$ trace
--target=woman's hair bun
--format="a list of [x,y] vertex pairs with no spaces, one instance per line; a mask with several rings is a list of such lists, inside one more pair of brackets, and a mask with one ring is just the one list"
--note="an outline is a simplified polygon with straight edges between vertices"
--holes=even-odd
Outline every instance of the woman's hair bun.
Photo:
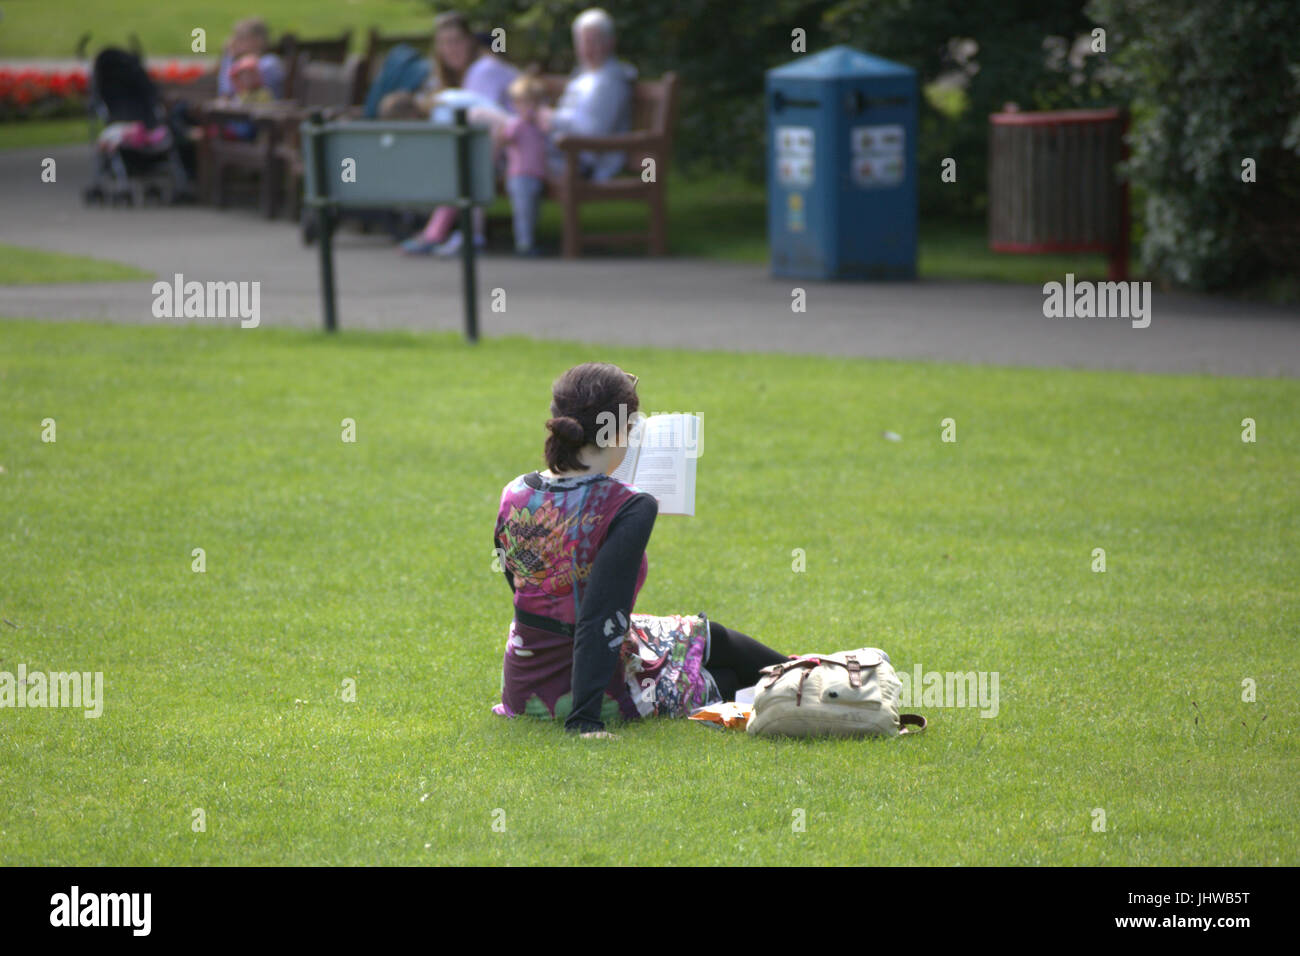
[[583,427],[577,419],[568,416],[552,417],[547,422],[548,429],[558,437],[576,445],[581,445],[585,443],[585,435]]

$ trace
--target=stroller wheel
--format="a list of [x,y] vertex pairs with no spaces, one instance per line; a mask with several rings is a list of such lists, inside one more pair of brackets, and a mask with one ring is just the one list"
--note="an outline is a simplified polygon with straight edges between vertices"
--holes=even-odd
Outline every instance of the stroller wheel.
[[89,186],[83,192],[83,200],[86,205],[97,204],[103,205],[105,199],[105,195],[103,189],[99,186]]
[[162,206],[164,197],[161,188],[155,185],[150,185],[142,192],[142,205],[147,205],[154,203]]

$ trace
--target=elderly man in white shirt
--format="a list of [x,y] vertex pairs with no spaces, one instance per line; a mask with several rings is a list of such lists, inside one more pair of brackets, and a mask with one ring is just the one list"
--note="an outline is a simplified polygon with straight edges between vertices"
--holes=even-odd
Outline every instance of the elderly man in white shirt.
[[[591,8],[579,15],[573,23],[573,37],[578,67],[570,78],[556,107],[541,111],[539,118],[542,129],[549,134],[552,141],[547,163],[556,175],[564,169],[564,155],[554,145],[554,138],[559,135],[596,136],[628,131],[630,125],[633,87],[636,77],[635,68],[614,59],[615,34],[613,21],[603,9]],[[585,150],[578,155],[582,174],[594,180],[608,180],[622,170],[626,155],[620,151],[597,153]]]

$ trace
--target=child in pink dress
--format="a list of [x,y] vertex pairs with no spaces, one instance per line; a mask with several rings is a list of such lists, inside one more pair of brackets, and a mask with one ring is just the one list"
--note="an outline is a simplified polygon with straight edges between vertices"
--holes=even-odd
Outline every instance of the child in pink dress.
[[504,147],[507,164],[507,188],[511,198],[516,252],[522,255],[535,255],[534,236],[538,208],[546,171],[547,139],[537,123],[537,113],[544,100],[544,87],[534,76],[519,76],[508,88],[516,115],[497,129],[497,139]]

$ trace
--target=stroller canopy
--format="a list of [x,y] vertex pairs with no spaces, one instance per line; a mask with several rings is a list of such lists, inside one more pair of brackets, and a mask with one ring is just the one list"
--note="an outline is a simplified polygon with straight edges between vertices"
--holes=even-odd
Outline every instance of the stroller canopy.
[[95,57],[92,74],[94,97],[102,104],[107,122],[140,122],[151,128],[159,122],[159,95],[157,89],[139,60],[135,55],[119,48],[106,48]]

